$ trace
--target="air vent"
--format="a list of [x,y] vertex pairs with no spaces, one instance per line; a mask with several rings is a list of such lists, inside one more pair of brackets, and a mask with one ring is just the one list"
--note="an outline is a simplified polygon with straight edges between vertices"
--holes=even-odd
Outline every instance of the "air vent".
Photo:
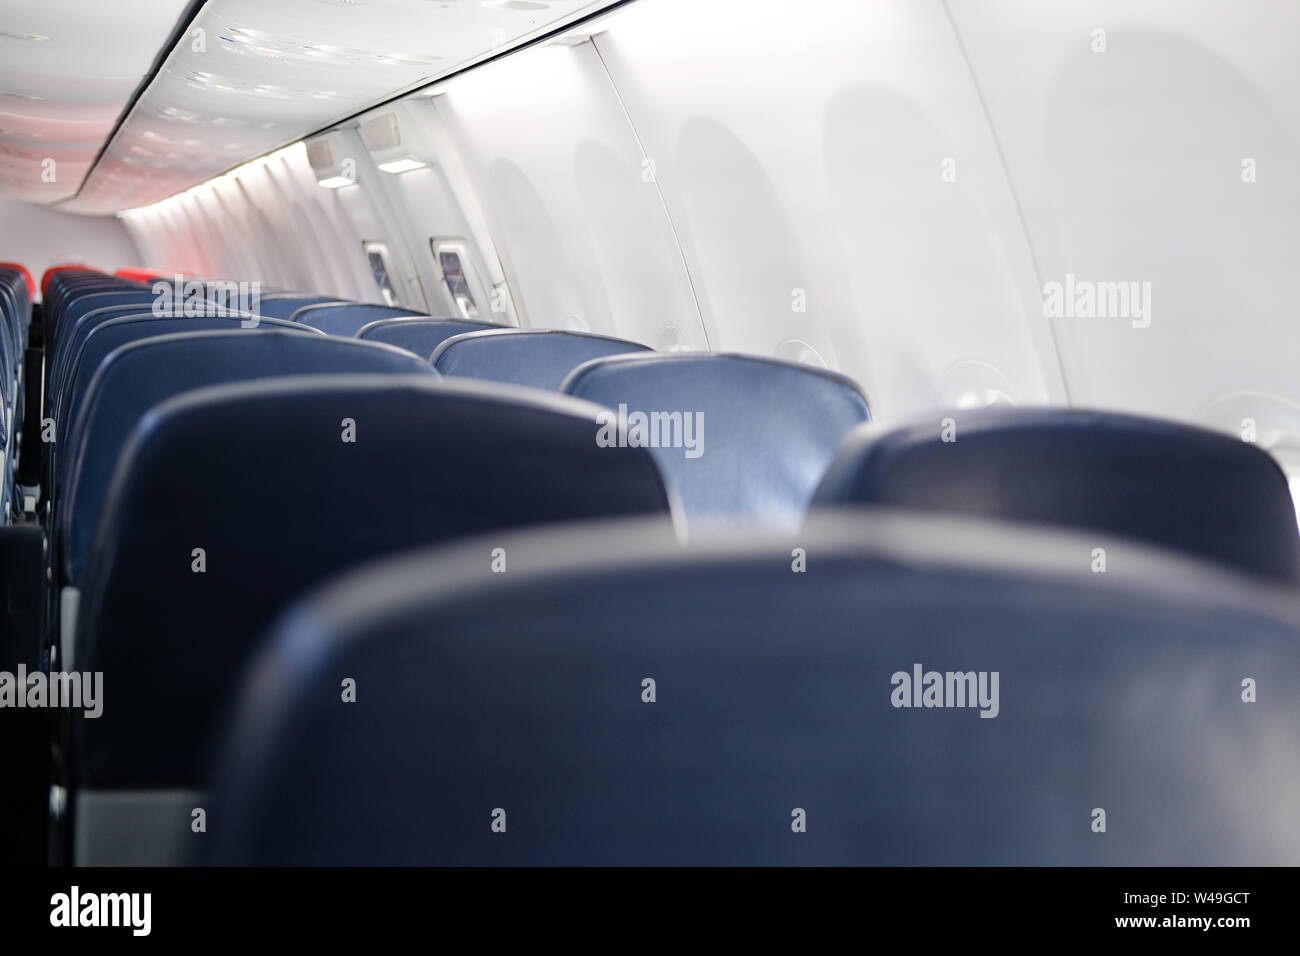
[[312,169],[319,175],[331,170],[334,164],[332,150],[327,139],[322,137],[306,142],[307,156]]
[[362,122],[359,127],[360,135],[367,150],[373,154],[391,150],[401,145],[401,136],[396,114],[392,112],[386,112]]

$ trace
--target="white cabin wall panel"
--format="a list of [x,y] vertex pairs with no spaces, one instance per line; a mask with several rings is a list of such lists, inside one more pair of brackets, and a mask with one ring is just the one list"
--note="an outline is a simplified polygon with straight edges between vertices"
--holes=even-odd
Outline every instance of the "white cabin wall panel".
[[[687,260],[713,347],[771,354],[792,340],[812,346],[828,364],[857,378],[867,388],[877,417],[903,415],[943,405],[981,403],[999,396],[1025,403],[1064,399],[1053,344],[1041,315],[1037,276],[977,94],[942,3],[937,0],[790,4],[774,2],[656,0],[624,9],[595,39],[655,169]],[[955,181],[944,181],[947,160],[956,171]]]
[[[987,103],[1044,281],[1150,282],[1149,315],[1056,319],[1066,374],[1076,402],[1198,421],[1236,432],[1251,417],[1277,453],[1289,444],[1295,468],[1300,468],[1300,333],[1294,289],[1300,266],[1300,65],[1296,57],[1300,5],[1253,0],[1237,2],[1088,0],[1037,4],[1008,0],[950,0],[949,9]],[[1256,182],[1243,181],[1243,162],[1253,160]]]
[[[447,176],[437,148],[427,129],[434,117],[425,107],[428,98],[394,104],[385,110],[395,116],[400,131],[401,145],[389,151],[427,164],[422,167],[400,172],[380,172],[378,179],[385,189],[389,202],[398,213],[406,240],[421,276],[429,309],[434,314],[455,316],[459,313],[433,256],[429,240],[435,237],[460,237],[476,245],[471,227],[460,207]],[[491,315],[491,302],[479,302],[480,318],[511,324],[507,314]],[[379,157],[371,157],[376,164],[382,161]]]
[[[347,225],[348,237],[359,253],[363,251],[364,243],[371,241],[390,241],[361,185],[353,184],[333,191],[343,218]],[[374,281],[362,301],[383,304],[383,296]],[[400,278],[396,274],[389,278],[396,288]]]
[[169,228],[176,253],[168,262],[169,271],[190,275],[208,276],[214,268],[219,268],[221,249],[215,238],[219,235],[218,223],[224,224],[224,217],[213,217],[199,195],[185,197],[162,212]]
[[[380,178],[383,174],[376,169],[355,126],[335,130],[334,135],[344,152],[335,161],[346,165],[355,182],[334,190],[349,226],[359,255],[365,243],[373,241],[384,242],[389,252],[389,279],[401,306],[421,311],[428,309],[423,278],[413,256],[417,253],[406,244],[398,213],[391,204]],[[374,282],[364,301],[382,303],[384,298]]]
[[231,239],[226,241],[240,243],[252,259],[248,266],[250,273],[247,277],[238,277],[243,281],[254,281],[267,285],[277,286],[283,284],[283,270],[278,260],[278,251],[274,242],[270,241],[263,228],[251,217],[244,197],[235,184],[228,181],[218,181],[208,190],[199,190],[200,194],[206,193],[212,204],[205,203],[204,208],[212,215],[219,217]]
[[239,276],[254,268],[255,252],[239,239],[240,232],[223,212],[219,199],[212,189],[203,189],[181,198],[179,202],[173,204],[164,212],[182,220],[186,228],[184,233],[189,242],[190,255],[174,270],[186,275],[216,278]]
[[506,314],[498,317],[506,324],[518,325],[519,321],[500,254],[472,174],[466,162],[462,145],[451,133],[449,121],[439,105],[448,102],[444,96],[420,96],[406,100],[404,104],[422,148],[427,150],[428,158],[435,160],[456,207],[466,223],[466,236],[473,241],[482,259],[486,282],[498,293],[490,307],[504,306]]
[[319,292],[351,300],[364,300],[375,286],[359,249],[347,240],[346,225],[341,218],[333,191],[318,186],[316,178],[307,161],[305,149],[298,147],[282,151],[266,165],[266,169],[312,239],[323,277]]
[[149,207],[129,212],[122,219],[139,242],[145,266],[195,276],[256,282],[268,288],[305,291],[351,299],[377,301],[381,300],[361,249],[335,191],[319,187],[300,143],[210,182]]
[[149,209],[136,211],[119,219],[138,251],[140,263],[160,262],[168,245],[166,238],[168,230],[166,224],[162,222],[160,210]]
[[22,263],[38,280],[46,268],[57,264],[80,263],[111,272],[115,269],[140,265],[141,254],[131,235],[120,221],[113,217],[90,217],[66,214],[53,209],[24,202],[0,199],[0,260]]
[[155,238],[156,255],[151,247],[151,255],[143,262],[146,267],[187,274],[207,274],[197,270],[206,269],[212,257],[212,242],[201,245],[198,238],[199,232],[190,224],[193,219],[203,220],[200,209],[188,210],[180,200],[166,207],[128,213],[130,222],[142,222]]
[[643,154],[594,47],[587,42],[576,46],[548,45],[520,53],[457,80],[436,106],[464,151],[524,325],[532,327],[586,329],[655,345],[669,326],[678,327],[689,347],[704,348],[708,342],[694,305],[690,283],[654,181],[643,174]]
[[251,169],[247,167],[218,181],[215,188],[226,203],[239,209],[239,218],[256,243],[259,261],[266,263],[266,274],[262,281],[288,290],[313,292],[314,277],[301,252],[289,209],[282,204],[279,197],[255,164]]
[[[403,214],[407,242],[413,258],[421,268],[426,298],[433,314],[456,316],[455,307],[445,286],[438,278],[428,241],[431,236],[464,236],[467,231],[462,217],[451,210],[446,200],[446,191],[437,168],[427,166],[398,174],[382,173],[384,184],[396,206]],[[480,303],[485,312],[488,304]]]

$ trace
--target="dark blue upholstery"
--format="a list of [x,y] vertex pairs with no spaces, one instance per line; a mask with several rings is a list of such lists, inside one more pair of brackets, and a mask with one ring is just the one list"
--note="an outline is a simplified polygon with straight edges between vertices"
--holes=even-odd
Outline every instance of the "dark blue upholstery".
[[273,293],[260,296],[257,311],[264,316],[287,320],[291,320],[294,313],[307,306],[338,302],[336,298],[325,296],[307,295],[296,293]]
[[553,390],[557,390],[570,372],[585,361],[624,353],[647,351],[648,347],[631,341],[591,334],[557,330],[493,330],[466,334],[447,339],[430,356],[431,363],[441,374],[490,380]]
[[[119,348],[102,361],[89,386],[71,437],[73,443],[61,487],[65,494],[57,512],[65,581],[79,583],[116,465],[128,438],[148,410],[179,393],[209,385],[302,374],[357,373],[417,374],[430,371],[428,365],[397,349],[376,344],[329,338],[311,330],[256,329],[231,331],[189,332],[155,337]],[[282,469],[265,473],[283,482]],[[251,488],[266,483],[250,476]]]
[[845,376],[809,366],[750,356],[706,353],[657,353],[600,360],[580,367],[563,385],[565,391],[615,409],[626,405],[627,415],[679,412],[703,424],[701,445],[691,458],[682,447],[654,448],[656,457],[691,521],[758,521],[792,529],[800,522],[819,480],[847,432],[868,418],[867,402],[857,385]]
[[65,405],[68,397],[65,391],[65,381],[75,369],[86,338],[101,324],[130,316],[154,318],[153,313],[147,306],[137,302],[112,306],[97,309],[83,316],[75,331],[69,335],[70,341],[66,343],[64,361],[60,367],[56,369],[51,348],[47,350],[46,381],[45,387],[51,409],[58,414]]
[[[1286,478],[1271,457],[1256,446],[1222,434],[1166,421],[1085,410],[1054,408],[991,408],[936,415],[932,420],[886,431],[864,428],[846,440],[816,494],[818,504],[863,503],[929,509],[1082,528],[1139,539],[1225,563],[1248,572],[1293,581],[1300,580],[1300,536]],[[943,442],[941,419],[953,418],[956,441]]]
[[[223,316],[180,318],[161,318],[147,314],[112,318],[94,326],[87,335],[77,355],[71,360],[63,399],[56,417],[56,434],[63,436],[63,442],[69,450],[68,458],[58,458],[62,464],[56,471],[56,490],[62,487],[67,462],[77,445],[80,432],[78,410],[100,365],[109,354],[119,347],[153,337],[183,332],[217,331],[239,329],[246,319],[236,316]],[[303,331],[302,327],[288,321],[257,317],[258,327]]]
[[[208,755],[207,745],[217,712],[229,706],[236,674],[280,607],[329,574],[379,554],[493,529],[599,516],[657,513],[668,523],[665,488],[651,458],[639,449],[599,449],[592,440],[596,407],[571,399],[479,385],[440,383],[430,370],[425,376],[325,376],[222,386],[188,393],[154,409],[134,435],[114,480],[86,578],[78,620],[77,667],[111,675],[112,698],[99,719],[75,721],[78,781],[92,787],[193,785]],[[361,349],[385,347],[327,338],[312,344]],[[206,573],[192,573],[192,549],[206,549]],[[343,421],[355,422],[355,443],[343,442]],[[490,548],[477,557],[487,566],[493,559]],[[377,705],[383,690],[366,688]],[[408,733],[405,745],[423,747]]]
[[47,351],[47,365],[52,395],[57,395],[66,374],[68,364],[72,361],[88,333],[98,323],[119,315],[152,313],[157,299],[148,293],[132,292],[128,293],[95,294],[74,300],[60,318],[56,326],[56,334]]
[[386,343],[406,350],[426,359],[448,338],[470,332],[497,330],[508,328],[496,323],[448,318],[397,318],[377,320],[366,325],[356,333],[358,338]]
[[[208,807],[213,861],[225,864],[540,864],[1151,865],[1300,864],[1300,829],[1287,821],[1300,795],[1294,732],[1300,721],[1300,611],[1293,596],[1176,556],[1134,548],[1123,575],[1093,575],[1086,568],[1086,538],[937,515],[845,514],[811,522],[796,539],[695,541],[681,554],[671,538],[625,522],[483,539],[374,564],[335,581],[287,614],[245,682]],[[948,673],[984,673],[987,707],[894,707],[915,666],[942,674],[947,704]],[[511,558],[508,574],[492,574],[484,555],[499,545]],[[1242,702],[1244,677],[1259,680],[1260,703]],[[340,703],[342,677],[356,681],[357,704]],[[792,548],[806,548],[807,572],[791,573]],[[1107,812],[1106,833],[1092,832],[1094,807]],[[490,830],[496,809],[505,810],[506,833]],[[643,702],[646,677],[655,680],[655,703]],[[796,808],[806,814],[806,833],[792,830]],[[992,714],[992,672],[998,672],[997,717]]]
[[[4,316],[14,340],[20,348],[25,348],[27,343],[27,334],[31,318],[31,303],[24,275],[18,270],[10,267],[0,266],[0,299],[3,303]],[[18,356],[10,356],[14,363],[18,361]]]
[[62,309],[52,330],[50,368],[60,368],[64,359],[64,353],[89,315],[109,306],[137,306],[141,312],[150,312],[157,299],[148,289],[120,289],[109,291],[94,291],[73,297]]
[[129,291],[138,293],[150,291],[142,284],[100,275],[80,275],[56,276],[51,282],[48,294],[44,297],[43,309],[57,324],[63,316],[63,312],[79,297],[102,292],[114,292]]
[[354,337],[362,327],[377,320],[405,316],[423,316],[420,312],[384,305],[334,302],[304,306],[292,314],[292,321],[311,327],[332,335]]

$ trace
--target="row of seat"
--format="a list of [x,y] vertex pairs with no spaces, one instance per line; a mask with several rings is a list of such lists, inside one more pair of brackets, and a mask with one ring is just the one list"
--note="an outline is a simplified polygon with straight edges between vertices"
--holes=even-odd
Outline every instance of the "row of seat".
[[[209,833],[177,840],[192,861],[246,865],[1293,865],[1300,863],[1295,727],[1300,726],[1300,607],[1294,594],[1164,551],[1115,544],[1112,574],[1094,574],[1085,561],[1095,537],[1017,524],[881,509],[814,515],[796,535],[726,536],[679,545],[660,523],[623,522],[482,537],[355,568],[286,611],[249,671],[225,727],[207,801]],[[492,553],[505,555],[508,573],[493,573]]]
[[693,457],[671,447],[652,449],[689,521],[738,515],[793,527],[810,504],[854,503],[910,507],[1090,529],[1151,541],[1285,582],[1300,582],[1300,546],[1287,479],[1272,458],[1253,445],[1195,427],[1091,410],[995,408],[958,412],[886,430],[868,425],[866,401],[853,383],[832,373],[752,357],[711,353],[661,354],[623,340],[558,330],[462,330],[456,320],[395,318],[372,323],[357,334],[403,343],[441,373],[559,390],[612,408],[700,415],[706,425],[708,453]]
[[0,482],[0,524],[8,524],[14,518],[16,494],[15,471],[20,448],[18,436],[23,420],[24,394],[24,364],[32,315],[32,277],[23,266],[12,263],[0,263]]
[[[694,539],[717,517],[756,519],[793,531],[810,505],[885,504],[1090,528],[1109,546],[1112,535],[1136,536],[1270,578],[1298,580],[1296,523],[1284,480],[1271,458],[1252,446],[1195,429],[1061,410],[954,412],[955,436],[940,424],[883,432],[858,428],[869,416],[861,390],[836,373],[751,356],[656,353],[632,343],[572,333],[465,327],[458,320],[396,315],[374,320],[373,307],[282,301],[290,321],[246,314],[178,318],[153,314],[153,290],[125,280],[72,271],[51,277],[46,292],[48,401],[61,435],[46,472],[57,581],[65,588],[57,661],[63,669],[102,671],[112,683],[114,704],[98,720],[70,720],[63,743],[79,861],[121,860],[123,832],[144,855],[161,851],[145,835],[174,840],[185,833],[227,703],[268,627],[289,602],[332,575],[392,552],[537,524],[649,514],[660,531],[633,530],[629,542],[664,533],[684,519]],[[773,638],[803,633],[793,615],[819,614],[835,588],[804,603],[785,587],[770,596],[790,607],[770,616]],[[336,323],[328,336],[303,313],[355,308],[367,313]],[[623,622],[576,621],[583,643],[611,639]],[[696,610],[683,635],[719,625],[725,602]],[[777,548],[786,574],[796,547],[815,565],[819,551],[800,537]],[[314,637],[302,648],[287,638],[291,663],[317,660]],[[363,610],[383,618],[389,592],[381,588]],[[687,553],[664,574],[687,577],[696,558]],[[765,579],[732,587],[738,608]],[[583,572],[581,553],[560,547],[567,568]],[[299,684],[288,682],[282,705],[300,707]],[[709,575],[747,580],[724,561]],[[652,436],[634,415],[661,416]],[[1057,548],[1089,569],[1074,543]],[[613,564],[640,576],[629,552]],[[495,547],[478,556],[483,567],[496,567]],[[287,724],[285,746],[307,725]],[[500,566],[513,568],[512,547],[504,547]],[[678,606],[667,583],[663,608]]]
[[[582,517],[668,511],[668,496],[652,460],[640,449],[602,449],[593,439],[597,409],[573,399],[473,386],[439,386],[429,363],[392,346],[321,335],[304,325],[235,316],[172,318],[143,311],[139,288],[82,277],[64,277],[50,290],[51,402],[64,439],[53,466],[49,516],[65,590],[59,665],[111,674],[118,704],[95,721],[71,720],[64,754],[78,839],[75,860],[101,860],[94,841],[121,831],[102,822],[122,805],[151,806],[140,791],[198,786],[214,719],[253,643],[280,605],[321,576],[367,556],[484,529]],[[520,491],[510,470],[475,481],[476,494],[439,493],[438,474],[461,481],[516,451],[528,456],[532,485]],[[359,495],[373,493],[380,504],[373,514]],[[274,487],[250,489],[249,478],[257,474]],[[174,715],[160,726],[159,709]],[[279,479],[287,465],[294,480]]]

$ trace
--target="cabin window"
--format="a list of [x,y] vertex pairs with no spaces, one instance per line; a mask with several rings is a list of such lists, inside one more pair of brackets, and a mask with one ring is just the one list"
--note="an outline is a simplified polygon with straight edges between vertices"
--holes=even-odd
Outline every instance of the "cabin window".
[[479,300],[482,295],[482,287],[468,250],[467,242],[463,239],[433,238],[429,240],[431,251],[449,295],[461,318],[478,318],[480,314]]
[[365,241],[363,246],[372,274],[380,291],[386,305],[393,306],[398,305],[398,298],[391,280],[391,270],[389,253],[386,243],[378,241]]

